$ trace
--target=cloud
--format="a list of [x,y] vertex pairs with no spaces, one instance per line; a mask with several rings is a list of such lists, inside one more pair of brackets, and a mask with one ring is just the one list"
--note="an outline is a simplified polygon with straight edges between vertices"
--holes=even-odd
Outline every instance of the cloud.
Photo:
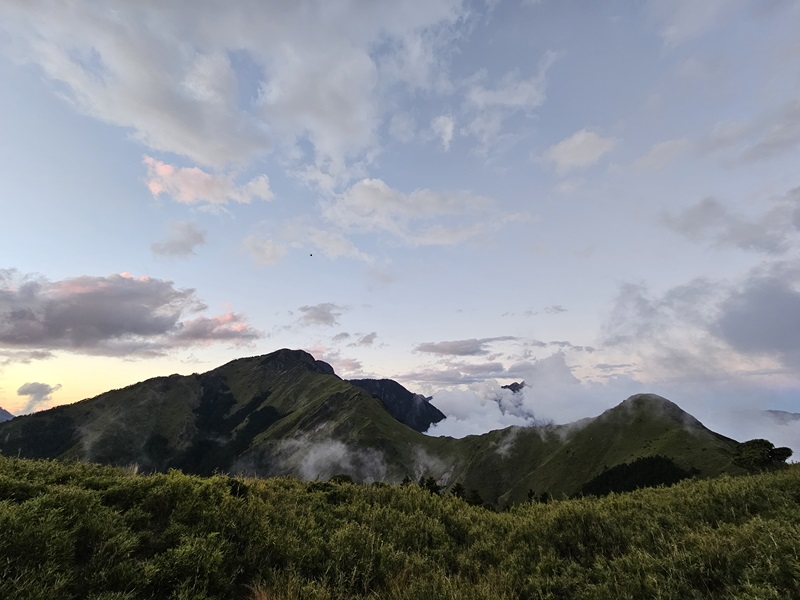
[[414,351],[434,354],[456,356],[473,356],[489,354],[488,345],[497,341],[509,341],[519,339],[512,336],[498,336],[500,337],[484,338],[478,339],[474,338],[470,339],[438,342],[428,342],[417,345],[414,349]]
[[558,57],[557,53],[548,50],[539,63],[537,73],[528,79],[523,78],[518,70],[514,70],[505,74],[497,86],[490,88],[484,85],[485,72],[479,72],[473,79],[466,94],[468,102],[479,110],[494,108],[531,110],[542,105],[546,98],[546,79],[547,73]]
[[413,117],[407,113],[401,113],[392,116],[389,125],[389,132],[391,136],[401,142],[406,143],[410,142],[416,137],[416,126]]
[[680,157],[685,155],[693,150],[695,146],[691,140],[683,138],[670,140],[656,144],[644,155],[635,160],[633,164],[634,168],[642,170],[660,169],[668,165]]
[[249,203],[254,199],[271,200],[273,196],[266,174],[256,177],[243,185],[237,185],[231,175],[214,175],[196,167],[184,168],[171,165],[158,160],[150,156],[145,156],[143,161],[147,169],[146,185],[154,197],[165,194],[182,203],[189,204],[206,203],[214,205],[222,205],[230,202]]
[[152,252],[159,255],[168,256],[187,256],[195,254],[194,249],[198,246],[204,244],[206,240],[206,232],[198,228],[190,222],[180,221],[171,223],[170,224],[171,233],[168,239],[162,242],[156,242],[151,245]]
[[277,455],[277,460],[272,460],[273,464],[291,465],[296,473],[304,480],[327,480],[336,475],[345,474],[351,476],[354,480],[368,482],[387,480],[388,469],[382,452],[378,450],[354,448],[332,438],[320,439],[318,435],[304,434],[278,442],[274,450]]
[[731,386],[747,384],[752,387],[756,381],[769,386],[800,385],[797,374],[800,363],[800,331],[797,320],[800,310],[800,271],[792,261],[771,261],[758,266],[734,281],[704,278],[671,288],[659,295],[652,294],[644,285],[625,284],[621,286],[619,295],[603,326],[602,342],[605,348],[638,364],[641,375],[649,381],[670,382],[728,382]]
[[431,123],[431,128],[434,134],[440,141],[444,150],[449,152],[454,133],[454,121],[452,117],[448,115],[441,115],[434,118]]
[[506,130],[506,122],[512,115],[520,113],[528,114],[546,101],[547,76],[548,71],[558,58],[558,53],[548,51],[541,57],[535,74],[527,78],[523,77],[518,70],[513,70],[505,74],[496,85],[486,84],[487,72],[483,69],[462,82],[461,86],[466,89],[464,105],[462,109],[462,120],[465,124],[459,132],[463,135],[470,135],[478,141],[477,153],[487,156],[490,150],[503,146],[509,147],[522,137],[518,131],[510,132]]
[[17,391],[17,395],[22,396],[29,396],[26,404],[18,412],[18,414],[27,414],[33,412],[39,405],[48,403],[52,400],[51,395],[62,387],[60,383],[53,387],[44,383],[34,382],[30,382],[22,385]]
[[196,313],[206,309],[192,289],[177,289],[171,281],[147,277],[136,278],[126,273],[99,277],[86,275],[55,281],[33,276],[20,276],[15,270],[0,271],[0,348],[16,351],[49,352],[53,350],[65,350],[85,354],[115,356],[161,355],[171,349],[224,341],[240,344],[249,342],[262,336],[242,316],[231,313],[223,316],[186,318],[187,314]]
[[332,7],[316,1],[290,4],[271,10],[252,0],[233,6],[181,2],[138,5],[118,0],[96,5],[89,3],[52,3],[37,0],[3,5],[2,27],[9,55],[19,62],[37,65],[46,78],[58,84],[59,93],[82,113],[131,131],[134,138],[153,150],[175,154],[215,169],[248,164],[277,149],[294,161],[332,177],[340,177],[351,160],[365,160],[378,144],[378,132],[388,105],[384,98],[399,89],[428,89],[446,79],[446,53],[442,51],[468,15],[469,8],[459,0],[364,5],[347,3]]
[[563,174],[575,169],[585,168],[596,163],[605,155],[613,150],[618,142],[615,138],[603,137],[594,132],[582,129],[569,137],[548,148],[543,155],[546,160],[554,164],[559,174]]
[[[323,208],[324,215],[330,222],[346,231],[360,234],[371,232],[387,233],[411,245],[426,245],[458,243],[485,230],[487,226],[486,219],[478,221],[474,218],[460,225],[455,218],[483,214],[491,209],[492,203],[489,199],[466,192],[442,193],[427,189],[416,190],[407,194],[395,190],[379,179],[362,179]],[[503,224],[507,218],[493,219],[498,224]]]
[[800,99],[795,98],[779,106],[770,108],[746,122],[736,121],[721,122],[714,126],[710,132],[693,144],[697,150],[710,154],[726,152],[726,165],[736,167],[749,165],[781,156],[791,152],[800,146]]
[[568,310],[561,305],[549,305],[544,308],[544,312],[548,314],[557,314],[565,312]]
[[338,319],[347,309],[347,307],[328,302],[311,306],[309,305],[301,306],[298,310],[303,314],[298,321],[304,325],[317,325],[332,326],[338,324]]
[[263,266],[275,264],[281,260],[287,251],[285,247],[274,241],[266,239],[254,235],[246,237],[241,246],[250,256],[256,264]]
[[341,332],[332,337],[332,341],[335,342],[343,341],[349,339],[352,335],[346,332]]
[[373,258],[361,250],[350,240],[339,232],[318,228],[302,220],[290,222],[281,233],[282,238],[286,238],[288,243],[295,247],[308,247],[320,253],[329,259],[348,258],[369,263],[373,262]]
[[256,339],[262,336],[253,330],[242,315],[231,312],[212,317],[199,317],[192,319],[188,319],[178,324],[172,337],[175,342],[191,344],[195,342],[203,343],[225,341],[239,342]]
[[362,362],[357,359],[343,356],[340,350],[328,348],[320,345],[317,345],[304,349],[318,359],[328,363],[334,368],[336,374],[345,378],[354,378],[364,375]]
[[721,304],[718,316],[709,329],[738,352],[746,354],[763,354],[779,356],[787,367],[800,368],[800,293],[797,278],[793,281],[778,273],[767,273],[749,277],[741,287],[732,291]]
[[771,206],[759,216],[755,218],[745,218],[734,213],[714,198],[706,198],[688,207],[684,211],[676,213],[665,212],[662,216],[662,222],[670,229],[694,242],[711,241],[716,247],[730,247],[772,255],[784,254],[792,247],[797,235],[797,220],[800,213],[800,187],[773,201]]
[[650,0],[647,6],[652,16],[661,26],[661,34],[666,45],[674,47],[700,36],[714,27],[720,26],[730,14],[737,11],[743,7],[745,3],[741,0],[707,0],[703,2],[698,2],[691,0],[674,0],[670,2],[662,2],[658,0]]
[[377,338],[377,332],[371,332],[371,333],[360,336],[358,340],[348,345],[350,346],[372,346]]
[[742,154],[741,160],[745,162],[754,162],[767,159],[781,155],[800,146],[800,99],[796,99],[781,108],[773,118],[773,123],[764,130],[760,128],[757,133],[758,137]]
[[541,359],[514,365],[506,371],[524,380],[526,385],[517,393],[501,387],[497,381],[489,380],[472,383],[465,389],[452,389],[440,390],[433,395],[431,402],[448,417],[431,427],[426,433],[434,436],[447,435],[459,437],[512,426],[526,426],[545,423],[568,423],[585,417],[598,415],[604,410],[617,404],[636,391],[641,391],[640,383],[623,376],[603,383],[582,382],[575,377],[563,353],[556,353]]

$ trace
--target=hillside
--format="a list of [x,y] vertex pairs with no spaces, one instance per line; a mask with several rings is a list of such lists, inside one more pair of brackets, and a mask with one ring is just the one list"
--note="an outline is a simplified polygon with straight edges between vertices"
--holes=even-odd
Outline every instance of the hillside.
[[503,514],[472,506],[453,496],[437,496],[417,486],[363,486],[332,482],[303,482],[293,479],[198,478],[174,472],[150,476],[134,475],[131,471],[85,464],[0,458],[0,597],[10,600],[107,598],[124,600],[164,599],[328,600],[353,598],[515,600],[521,598],[613,598],[621,600],[648,598],[800,598],[800,465],[761,475],[687,481],[670,488],[650,489],[602,498],[523,504]]
[[0,407],[0,423],[7,421],[14,418],[14,415]]
[[[75,460],[123,466],[135,463],[143,471],[164,471],[173,467],[194,474],[226,473],[260,476],[294,475],[310,481],[344,474],[357,481],[399,482],[404,478],[431,477],[447,489],[458,483],[490,502],[504,504],[525,501],[529,492],[571,495],[605,470],[640,457],[662,455],[683,469],[703,476],[744,472],[731,462],[738,443],[708,430],[673,403],[654,395],[637,395],[597,417],[569,425],[506,429],[461,439],[429,437],[400,422],[378,398],[335,375],[330,366],[301,351],[280,350],[269,355],[239,359],[200,375],[159,377],[73,404],[19,417],[0,425],[0,452],[10,456]],[[401,407],[401,395],[391,401]]]

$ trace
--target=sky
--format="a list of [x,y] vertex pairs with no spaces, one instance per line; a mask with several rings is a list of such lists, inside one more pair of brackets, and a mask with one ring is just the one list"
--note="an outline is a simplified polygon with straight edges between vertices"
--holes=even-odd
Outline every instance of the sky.
[[[72,402],[162,374],[204,372],[233,359],[288,348],[306,349],[345,377],[388,377],[429,396],[448,416],[432,434],[462,435],[531,422],[565,422],[598,414],[636,392],[654,392],[669,398],[716,430],[739,439],[762,437],[800,451],[800,421],[779,422],[763,410],[800,411],[800,4],[787,0],[651,0],[594,2],[571,0],[277,1],[89,1],[5,0],[0,7],[0,223],[0,406],[21,414]],[[528,385],[516,397],[499,386],[520,379]]]

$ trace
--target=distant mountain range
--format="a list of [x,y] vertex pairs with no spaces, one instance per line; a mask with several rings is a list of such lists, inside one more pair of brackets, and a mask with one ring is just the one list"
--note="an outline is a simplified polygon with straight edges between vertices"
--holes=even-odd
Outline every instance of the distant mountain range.
[[461,439],[427,436],[420,432],[445,417],[428,400],[389,380],[341,380],[329,365],[302,351],[284,349],[267,355],[236,360],[204,374],[161,376],[73,404],[15,418],[0,425],[0,453],[24,457],[78,460],[120,465],[136,464],[145,471],[178,468],[191,473],[208,474],[217,471],[258,476],[294,475],[307,479],[327,479],[340,473],[362,482],[431,478],[447,488],[459,483],[489,502],[511,503],[525,500],[531,494],[574,495],[588,482],[616,466],[650,456],[663,456],[684,470],[702,477],[743,471],[732,462],[739,442],[715,433],[667,399],[651,394],[637,394],[597,417],[570,424],[507,428]]
[[14,418],[14,415],[0,407],[0,423],[7,421]]

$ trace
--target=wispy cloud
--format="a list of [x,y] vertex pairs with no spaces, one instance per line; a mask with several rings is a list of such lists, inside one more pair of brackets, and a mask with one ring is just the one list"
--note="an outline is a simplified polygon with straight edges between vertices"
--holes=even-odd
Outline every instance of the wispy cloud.
[[478,339],[474,338],[469,339],[437,342],[428,342],[419,344],[413,349],[417,352],[455,356],[475,356],[489,354],[489,345],[495,342],[517,340],[518,338],[511,336],[498,336],[500,337],[482,338]]
[[206,243],[206,231],[200,229],[190,222],[179,221],[170,223],[171,232],[169,236],[165,241],[152,243],[151,249],[154,254],[166,256],[175,256],[182,257],[195,254],[194,250],[198,246]]
[[604,156],[612,151],[616,146],[618,141],[611,137],[604,137],[595,132],[586,129],[582,129],[547,149],[543,156],[545,160],[553,164],[559,174],[564,174],[572,170],[588,167],[596,163]]

